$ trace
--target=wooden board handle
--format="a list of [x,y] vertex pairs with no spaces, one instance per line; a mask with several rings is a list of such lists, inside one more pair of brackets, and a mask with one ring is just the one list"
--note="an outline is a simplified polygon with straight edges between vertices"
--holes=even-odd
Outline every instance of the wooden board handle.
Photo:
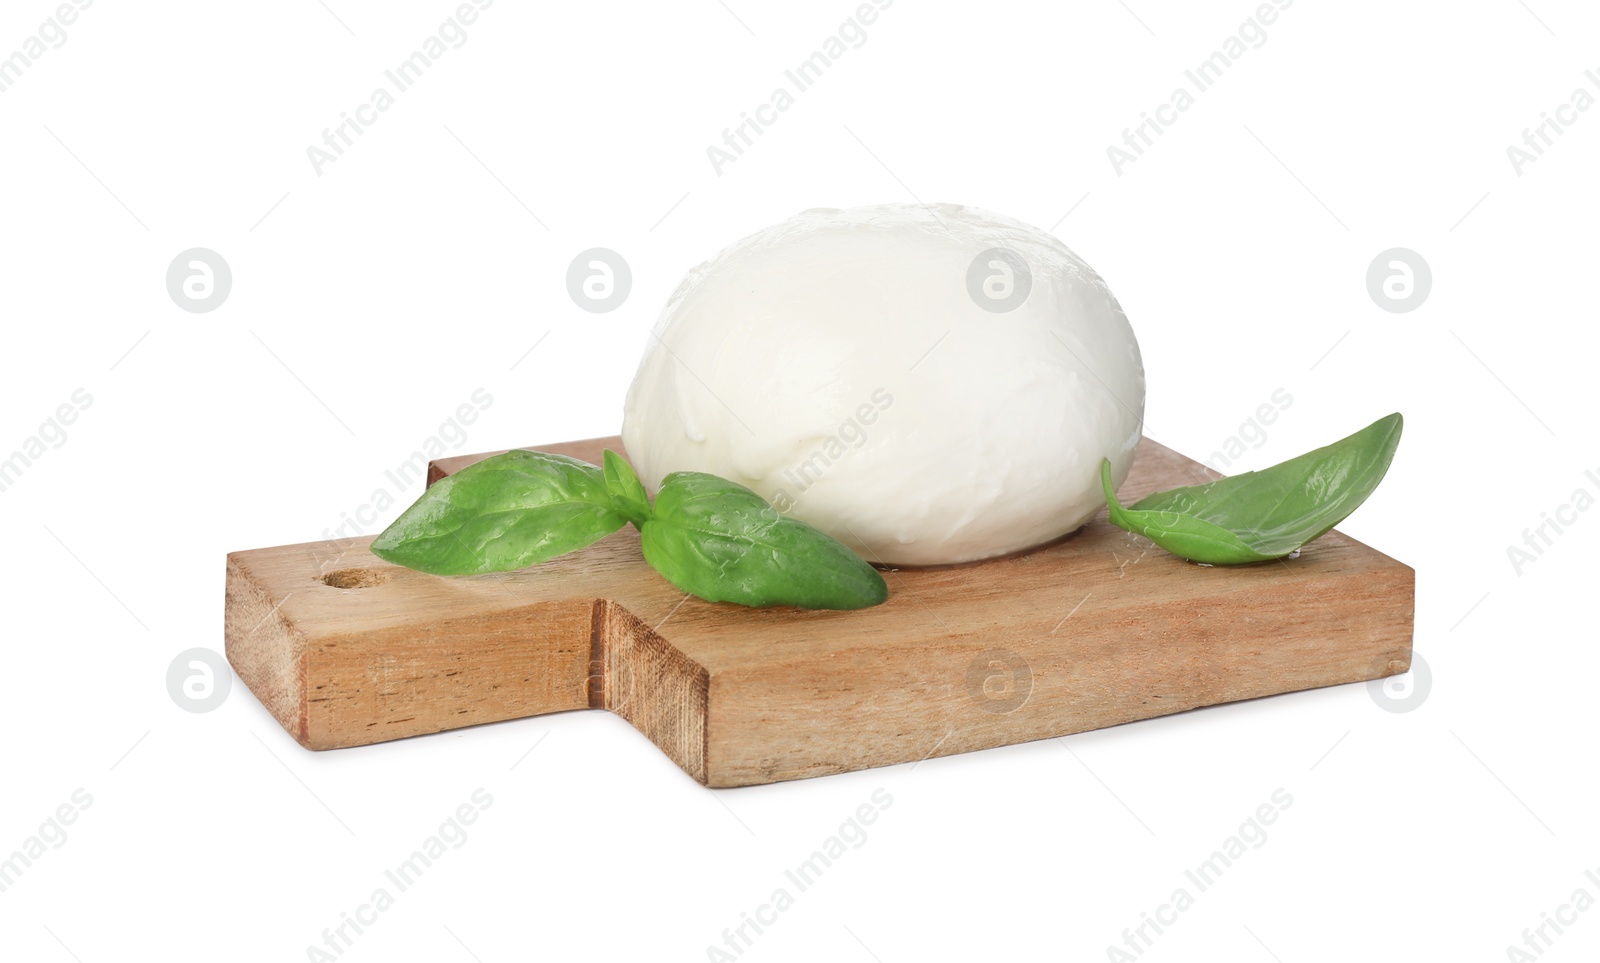
[[[224,631],[227,655],[235,670],[279,722],[302,745],[311,749],[341,748],[472,725],[575,709],[602,708],[617,712],[663,748],[681,766],[704,781],[704,721],[708,673],[617,604],[599,598],[550,601],[429,621],[374,625],[351,620],[339,630],[308,635],[283,613],[284,602],[263,591],[250,559],[241,552],[229,557]],[[374,567],[337,568],[316,576],[317,585],[308,588],[314,603],[332,587],[330,606],[342,596],[382,586],[392,568]]]

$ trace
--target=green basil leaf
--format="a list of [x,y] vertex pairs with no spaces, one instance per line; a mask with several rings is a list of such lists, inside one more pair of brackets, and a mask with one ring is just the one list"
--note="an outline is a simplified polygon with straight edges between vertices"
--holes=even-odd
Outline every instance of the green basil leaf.
[[520,569],[589,545],[626,524],[628,517],[614,505],[599,468],[570,457],[516,449],[484,460],[436,482],[371,544],[372,553],[387,561],[436,575],[466,575]]
[[1102,481],[1114,525],[1145,536],[1180,557],[1212,564],[1238,564],[1281,558],[1326,533],[1360,506],[1383,479],[1395,454],[1404,422],[1398,411],[1341,440],[1265,469],[1248,472],[1200,485],[1154,493],[1125,508],[1117,502],[1111,486],[1109,461],[1102,462]]
[[603,454],[603,476],[605,488],[612,498],[617,511],[622,514],[639,529],[651,515],[651,507],[645,488],[628,462],[612,450],[606,449]]
[[653,515],[641,528],[644,558],[678,588],[707,600],[732,602],[748,606],[790,605],[812,609],[855,609],[877,605],[887,599],[888,589],[882,576],[844,544],[801,521],[783,516],[751,489],[699,471],[668,474],[656,496]]

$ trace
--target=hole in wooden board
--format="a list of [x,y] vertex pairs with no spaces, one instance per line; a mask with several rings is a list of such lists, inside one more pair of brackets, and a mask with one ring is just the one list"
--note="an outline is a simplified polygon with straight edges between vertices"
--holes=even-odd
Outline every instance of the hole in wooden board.
[[373,587],[387,582],[390,574],[384,570],[353,568],[338,570],[324,575],[321,580],[325,585],[342,589],[351,589]]

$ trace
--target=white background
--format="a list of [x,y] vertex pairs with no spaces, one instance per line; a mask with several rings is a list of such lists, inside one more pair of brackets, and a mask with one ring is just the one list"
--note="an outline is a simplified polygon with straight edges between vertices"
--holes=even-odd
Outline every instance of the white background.
[[[496,4],[336,162],[316,174],[306,153],[452,13],[452,3],[95,4],[0,97],[0,258],[6,341],[0,455],[25,441],[79,387],[94,403],[0,498],[6,614],[0,856],[19,845],[80,787],[94,800],[54,847],[0,894],[7,959],[300,960],[478,787],[494,798],[469,834],[342,954],[349,960],[703,959],[878,787],[894,802],[853,848],[743,953],[748,960],[1102,959],[1279,787],[1294,797],[1266,837],[1143,952],[1148,960],[1498,960],[1581,888],[1600,898],[1593,776],[1597,511],[1586,512],[1519,574],[1506,552],[1596,474],[1593,277],[1600,110],[1586,111],[1520,176],[1505,151],[1600,68],[1600,11],[1576,2],[1296,3],[1138,160],[1117,173],[1105,154],[1253,13],[1253,2],[897,3],[740,158],[717,176],[705,152],[850,16],[854,3]],[[296,747],[240,684],[215,712],[188,714],[168,696],[164,674],[177,652],[221,646],[224,553],[323,537],[480,386],[495,398],[458,453],[612,433],[654,314],[685,270],[736,238],[808,207],[912,200],[974,203],[1053,230],[1106,277],[1136,327],[1148,371],[1148,434],[1197,458],[1216,450],[1279,387],[1294,403],[1234,470],[1269,465],[1401,409],[1407,431],[1388,481],[1342,529],[1417,568],[1416,650],[1432,669],[1432,689],[1407,712],[1387,712],[1364,684],[1283,696],[1037,743],[789,784],[714,792],[699,787],[618,717],[583,711],[320,755]],[[579,311],[563,283],[572,256],[594,245],[619,250],[633,267],[632,296],[609,315]],[[220,251],[235,275],[230,298],[211,314],[179,311],[163,286],[168,263],[192,246]],[[1432,295],[1410,314],[1379,310],[1364,279],[1378,251],[1413,248],[1432,265]],[[0,13],[0,56],[20,48],[55,8],[42,0],[13,0]],[[1600,948],[1600,910],[1584,911],[1543,957],[1590,960]]]

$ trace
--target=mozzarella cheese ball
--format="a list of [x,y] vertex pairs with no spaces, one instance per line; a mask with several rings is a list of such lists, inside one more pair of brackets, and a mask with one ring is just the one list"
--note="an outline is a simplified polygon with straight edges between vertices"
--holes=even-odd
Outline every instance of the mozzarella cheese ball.
[[1105,283],[1088,265],[1048,233],[999,215],[962,205],[894,205],[811,210],[749,236],[691,271],[665,306],[626,399],[622,434],[626,451],[652,492],[670,471],[709,472],[751,487],[784,512],[835,536],[878,565],[922,566],[971,562],[1039,546],[1083,526],[1105,504],[1098,473],[1102,458],[1110,458],[1115,483],[1125,478],[1141,435],[1145,389],[1141,355],[1130,324]]

